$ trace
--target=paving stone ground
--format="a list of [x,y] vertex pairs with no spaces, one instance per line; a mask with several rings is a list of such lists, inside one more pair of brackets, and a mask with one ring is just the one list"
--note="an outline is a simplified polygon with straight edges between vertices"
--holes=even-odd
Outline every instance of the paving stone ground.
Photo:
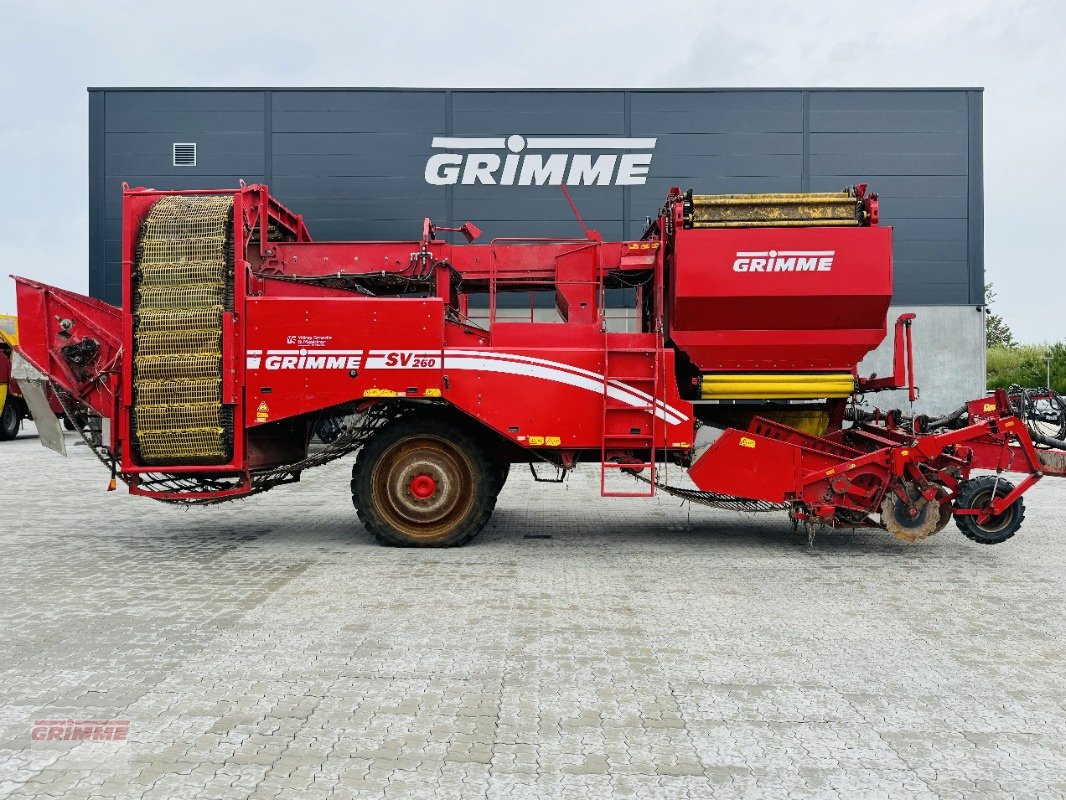
[[[742,798],[1036,798],[1066,796],[1066,515],[1066,481],[1045,480],[1029,494],[1026,526],[1015,539],[993,548],[970,543],[952,526],[921,545],[903,544],[884,534],[827,533],[810,548],[781,515],[746,516],[684,505],[667,496],[644,500],[600,499],[596,470],[580,471],[564,486],[536,484],[516,466],[488,529],[468,547],[440,552],[379,548],[357,522],[347,494],[349,461],[308,473],[304,483],[228,506],[184,511],[105,489],[107,473],[82,446],[66,461],[39,446],[32,432],[0,447],[0,796],[23,798]],[[128,742],[37,742],[30,738],[34,719],[129,719]]]

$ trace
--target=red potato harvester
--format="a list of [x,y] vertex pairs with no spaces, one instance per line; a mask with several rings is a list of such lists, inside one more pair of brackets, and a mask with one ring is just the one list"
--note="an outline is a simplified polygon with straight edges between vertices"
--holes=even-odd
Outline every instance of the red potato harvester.
[[[901,387],[916,398],[910,336],[913,313],[894,322],[894,375],[859,377],[856,364],[885,338],[892,289],[891,228],[879,226],[877,198],[860,185],[840,193],[702,196],[673,189],[639,240],[606,242],[577,216],[585,236],[572,239],[497,239],[481,245],[473,223],[451,230],[426,220],[419,239],[395,242],[314,242],[300,217],[271,197],[266,186],[241,186],[238,190],[190,191],[123,190],[123,308],[16,277],[21,336],[13,368],[25,392],[54,390],[97,456],[136,494],[170,502],[215,503],[296,482],[312,467],[356,451],[351,490],[360,519],[384,543],[441,547],[466,543],[487,523],[512,463],[529,463],[538,480],[559,480],[580,461],[600,463],[602,495],[649,496],[660,490],[710,505],[743,510],[787,510],[795,524],[883,528],[908,541],[923,539],[954,520],[975,542],[998,543],[1015,534],[1023,518],[1023,493],[1045,474],[1066,475],[1066,442],[1031,434],[1006,393],[976,400],[938,420],[864,408],[864,394]],[[624,327],[613,320],[604,296],[621,288],[630,299]],[[686,470],[695,488],[669,485],[670,466]],[[62,434],[43,424],[42,439],[62,451]],[[311,446],[312,433],[328,422],[329,444]],[[513,299],[531,298],[529,314],[516,320]],[[710,444],[697,442],[697,428],[721,432]],[[554,297],[553,308],[535,310],[535,297]],[[440,232],[460,233],[466,243],[450,243]],[[1017,486],[1000,477],[1006,471],[1023,475]],[[628,492],[616,488],[626,475],[636,478]],[[995,470],[995,476],[972,477],[974,469]]]

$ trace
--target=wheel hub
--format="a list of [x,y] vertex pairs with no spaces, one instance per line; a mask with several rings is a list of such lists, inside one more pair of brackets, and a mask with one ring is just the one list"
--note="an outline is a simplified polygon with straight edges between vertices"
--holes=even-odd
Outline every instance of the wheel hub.
[[431,475],[421,474],[414,477],[411,482],[410,487],[411,494],[417,499],[422,500],[427,500],[433,496],[437,490],[436,482]]

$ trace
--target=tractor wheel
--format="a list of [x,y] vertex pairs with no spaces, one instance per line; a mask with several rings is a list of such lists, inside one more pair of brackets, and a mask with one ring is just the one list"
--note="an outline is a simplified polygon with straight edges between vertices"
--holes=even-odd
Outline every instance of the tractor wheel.
[[352,495],[360,519],[382,544],[412,547],[446,547],[466,544],[485,526],[494,509],[498,478],[484,452],[462,428],[446,420],[406,418],[386,426],[362,447],[353,470]]
[[[998,544],[1010,538],[1018,531],[1024,518],[1024,500],[1020,497],[1001,514],[991,517],[981,525],[975,516],[957,515],[955,519],[958,527],[966,537],[980,544]],[[997,480],[995,476],[983,476],[967,481],[960,486],[955,501],[956,508],[975,509],[985,507],[993,501],[993,491],[996,497],[1004,497],[1016,488],[1013,484],[1005,480]]]
[[508,478],[511,467],[512,465],[508,462],[494,464],[492,469],[494,480],[493,495],[497,496],[503,488]]
[[21,426],[21,416],[15,402],[8,399],[0,413],[0,440],[12,440],[18,436]]

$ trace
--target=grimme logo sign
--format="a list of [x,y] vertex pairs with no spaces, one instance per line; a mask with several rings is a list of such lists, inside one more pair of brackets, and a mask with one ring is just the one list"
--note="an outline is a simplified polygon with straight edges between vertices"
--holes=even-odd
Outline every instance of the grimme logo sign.
[[[446,151],[429,156],[425,170],[425,181],[431,185],[480,184],[508,186],[557,185],[642,185],[646,182],[656,142],[655,138],[583,137],[525,137],[516,134],[506,137],[433,137],[432,148]],[[610,151],[644,151],[640,152],[614,152]]]
[[733,272],[784,272],[831,271],[835,257],[835,251],[830,250],[822,251],[782,251],[771,250],[767,251],[746,251],[737,252],[733,265]]

